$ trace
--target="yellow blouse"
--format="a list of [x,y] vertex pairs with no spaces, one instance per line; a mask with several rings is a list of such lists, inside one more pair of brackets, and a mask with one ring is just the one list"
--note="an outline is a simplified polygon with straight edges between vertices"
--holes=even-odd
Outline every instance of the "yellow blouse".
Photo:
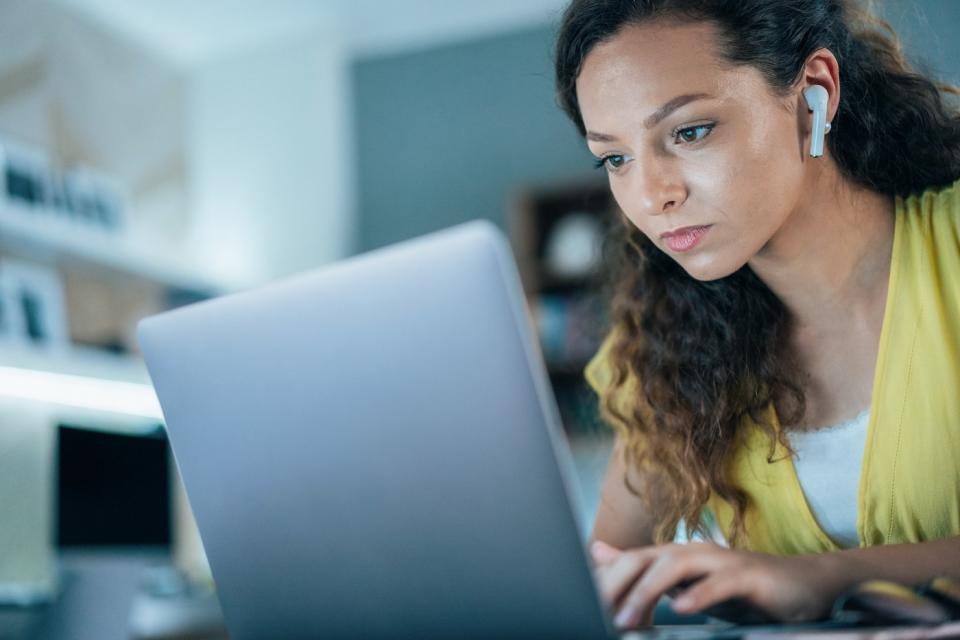
[[[859,489],[858,532],[860,546],[925,541],[960,535],[960,179],[949,188],[896,199],[896,218],[888,293],[879,346]],[[743,423],[741,444],[730,463],[731,478],[748,495],[744,548],[780,554],[814,553],[841,548],[821,529],[802,491],[792,459],[779,445],[772,463],[768,463],[769,438],[748,419]],[[611,340],[607,339],[584,371],[589,384],[600,394],[612,378],[607,358]],[[708,502],[722,530],[729,534],[733,507],[715,495]],[[770,407],[774,424],[779,428],[774,409]],[[631,379],[624,392],[636,387]]]

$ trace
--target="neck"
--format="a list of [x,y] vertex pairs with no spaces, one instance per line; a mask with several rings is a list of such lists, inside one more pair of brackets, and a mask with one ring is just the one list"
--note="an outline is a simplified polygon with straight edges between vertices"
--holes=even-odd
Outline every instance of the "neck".
[[882,308],[886,298],[886,284],[889,273],[894,227],[894,198],[867,190],[844,179],[830,157],[824,156],[810,173],[806,193],[811,194],[801,202],[770,241],[749,263],[756,274],[786,305],[799,332],[830,330],[837,326],[855,326],[852,321],[874,315],[878,305]]

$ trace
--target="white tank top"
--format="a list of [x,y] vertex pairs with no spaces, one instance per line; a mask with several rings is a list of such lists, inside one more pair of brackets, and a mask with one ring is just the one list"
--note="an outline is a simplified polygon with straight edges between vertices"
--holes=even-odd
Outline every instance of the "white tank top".
[[869,418],[869,407],[854,418],[839,424],[809,432],[791,432],[788,437],[796,453],[794,463],[800,484],[810,508],[824,532],[842,547],[859,547],[857,527],[859,487],[862,463]]

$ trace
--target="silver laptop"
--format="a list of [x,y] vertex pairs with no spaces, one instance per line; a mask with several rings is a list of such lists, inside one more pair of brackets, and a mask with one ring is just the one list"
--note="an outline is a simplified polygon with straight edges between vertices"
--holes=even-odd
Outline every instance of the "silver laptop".
[[533,337],[513,259],[504,237],[492,224],[477,221],[379,250],[250,292],[232,295],[148,318],[139,325],[139,339],[164,412],[171,445],[201,533],[232,640],[307,638],[607,638],[615,635],[597,594],[576,519],[570,460],[545,370]]

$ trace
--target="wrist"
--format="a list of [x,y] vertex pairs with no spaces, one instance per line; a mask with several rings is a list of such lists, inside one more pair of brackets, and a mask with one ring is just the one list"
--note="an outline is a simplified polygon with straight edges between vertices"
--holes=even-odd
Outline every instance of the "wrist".
[[798,557],[798,560],[816,574],[816,582],[826,595],[830,597],[831,603],[841,594],[861,582],[869,578],[861,560],[855,556],[845,551],[833,551]]

